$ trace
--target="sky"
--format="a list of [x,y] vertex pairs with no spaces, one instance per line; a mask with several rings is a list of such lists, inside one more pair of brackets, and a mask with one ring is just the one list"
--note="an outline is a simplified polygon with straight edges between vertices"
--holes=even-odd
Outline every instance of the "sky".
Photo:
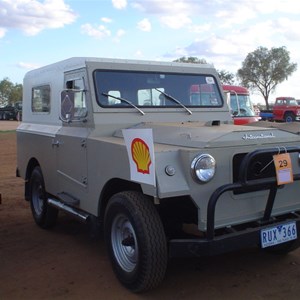
[[[242,64],[248,53],[255,51],[260,46],[268,48],[285,46],[290,54],[291,62],[298,64],[298,70],[283,83],[279,84],[275,92],[269,97],[271,104],[277,96],[293,96],[300,100],[300,2],[292,0],[126,0],[0,0],[0,80],[7,78],[14,83],[22,83],[26,71],[71,57],[86,56],[110,58],[136,59],[162,61],[172,61],[183,56],[204,59],[218,70],[225,70],[235,74]],[[259,94],[251,94],[254,103],[263,101]]]

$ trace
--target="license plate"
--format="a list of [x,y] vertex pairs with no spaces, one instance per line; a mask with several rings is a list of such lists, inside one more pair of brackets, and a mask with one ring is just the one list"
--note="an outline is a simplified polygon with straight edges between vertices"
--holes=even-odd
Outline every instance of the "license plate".
[[289,223],[280,225],[261,230],[261,247],[264,248],[273,246],[293,240],[297,239],[297,231],[296,222],[291,222]]

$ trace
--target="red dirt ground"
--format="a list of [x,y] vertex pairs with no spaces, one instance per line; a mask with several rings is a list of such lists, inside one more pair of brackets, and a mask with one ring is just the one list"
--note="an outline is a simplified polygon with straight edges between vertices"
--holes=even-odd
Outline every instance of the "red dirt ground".
[[[132,294],[120,285],[113,273],[105,251],[103,239],[92,241],[89,237],[86,227],[61,213],[57,225],[52,231],[46,231],[39,228],[34,224],[28,203],[24,201],[23,192],[23,181],[15,177],[16,159],[16,136],[15,131],[3,131],[8,129],[4,121],[0,123],[0,192],[3,200],[0,206],[0,299],[45,299],[159,299],[264,299],[300,299],[300,248],[286,256],[277,256],[269,255],[256,249],[251,249],[207,259],[181,259],[170,261],[165,280],[160,287],[153,291],[140,295]],[[11,120],[9,129],[13,129],[13,123]]]

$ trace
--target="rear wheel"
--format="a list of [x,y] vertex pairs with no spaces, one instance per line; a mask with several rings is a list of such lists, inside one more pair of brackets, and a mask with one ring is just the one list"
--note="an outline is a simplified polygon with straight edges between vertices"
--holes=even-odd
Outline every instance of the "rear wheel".
[[45,186],[41,168],[38,166],[34,168],[34,169],[31,175],[30,182],[30,202],[32,214],[35,221],[37,225],[45,229],[51,228],[55,225],[58,213],[58,210],[55,208],[50,206],[47,202],[47,194],[45,190]]
[[110,200],[106,210],[104,227],[105,239],[110,259],[115,273],[117,277],[123,285],[132,291],[136,292],[140,292],[154,288],[163,280],[165,274],[167,263],[167,244],[163,226],[153,203],[141,193],[133,191],[128,191],[116,194]]

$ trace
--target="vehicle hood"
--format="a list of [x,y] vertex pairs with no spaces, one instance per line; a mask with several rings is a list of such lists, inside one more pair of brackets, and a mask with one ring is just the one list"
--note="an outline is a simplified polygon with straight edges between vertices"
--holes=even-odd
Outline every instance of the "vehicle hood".
[[[167,123],[154,123],[149,122],[145,123],[141,123],[128,129],[142,129],[151,128],[153,132],[153,137],[154,143],[195,148],[207,148],[230,147],[254,145],[264,145],[273,144],[284,145],[287,143],[300,142],[300,136],[297,130],[288,130],[285,128],[279,128],[252,126],[239,126],[231,124],[215,124],[211,122],[206,123],[202,122],[189,122]],[[122,137],[122,131],[117,131],[114,136]]]

